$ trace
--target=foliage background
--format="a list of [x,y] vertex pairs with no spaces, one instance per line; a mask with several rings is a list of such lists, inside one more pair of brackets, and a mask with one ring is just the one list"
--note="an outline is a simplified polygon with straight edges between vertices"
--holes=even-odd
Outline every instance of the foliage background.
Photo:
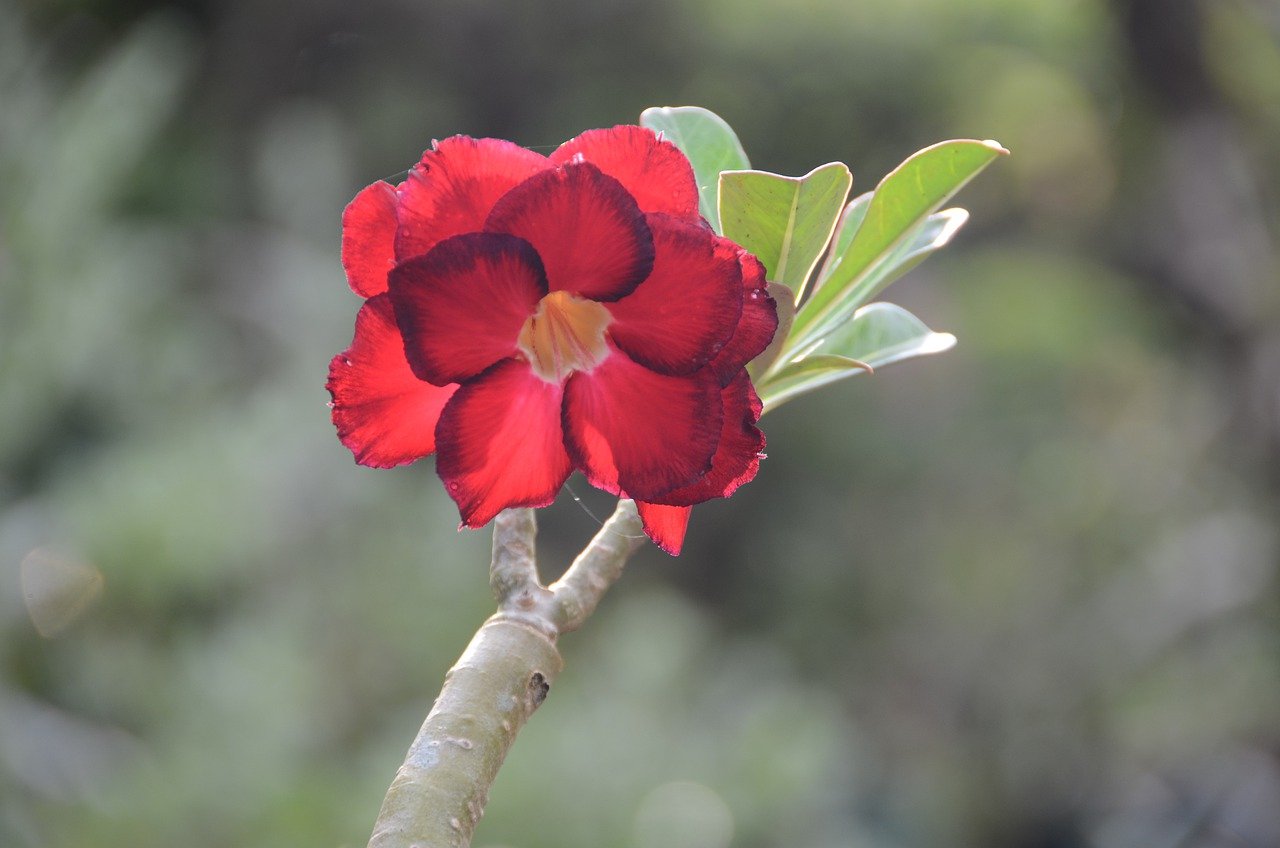
[[[730,500],[698,508],[686,554],[674,561],[648,548],[583,632],[566,639],[567,674],[516,746],[477,838],[477,846],[1105,848],[1280,845],[1280,634],[1276,513],[1280,468],[1280,9],[1265,0],[901,0],[550,0],[546,1],[0,0],[0,846],[193,846],[363,845],[382,793],[444,672],[487,612],[487,533],[461,533],[429,465],[384,473],[356,468],[327,424],[324,366],[349,340],[356,305],[337,264],[339,210],[360,186],[408,167],[431,138],[464,131],[549,148],[584,128],[633,121],[645,105],[697,103],[734,124],[757,167],[796,175],[832,158],[850,162],[860,192],[913,150],[948,136],[994,137],[1014,151],[960,195],[974,217],[955,245],[896,285],[890,296],[961,340],[958,349],[794,402],[766,419],[771,453],[757,481]],[[597,522],[567,496],[542,519],[542,559],[552,571],[592,534]],[[52,610],[23,603],[34,585],[65,585]],[[590,511],[610,508],[576,484]],[[101,593],[75,617],[75,599]]]

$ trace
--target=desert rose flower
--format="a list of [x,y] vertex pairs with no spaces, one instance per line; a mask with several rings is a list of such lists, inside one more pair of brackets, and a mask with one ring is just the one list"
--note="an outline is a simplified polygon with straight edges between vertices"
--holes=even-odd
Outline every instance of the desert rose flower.
[[359,192],[343,215],[343,262],[351,289],[364,298],[351,346],[331,361],[328,384],[337,434],[361,465],[391,468],[435,453],[437,472],[460,510],[462,526],[479,528],[507,507],[548,505],[575,468],[600,490],[635,499],[647,533],[664,551],[679,553],[692,505],[731,493],[756,475],[765,439],[756,425],[762,409],[744,366],[770,342],[778,322],[759,261],[713,231],[698,216],[698,194],[691,166],[676,147],[641,127],[621,126],[582,134],[546,156],[500,140],[454,137],[434,144],[398,187],[380,181]]

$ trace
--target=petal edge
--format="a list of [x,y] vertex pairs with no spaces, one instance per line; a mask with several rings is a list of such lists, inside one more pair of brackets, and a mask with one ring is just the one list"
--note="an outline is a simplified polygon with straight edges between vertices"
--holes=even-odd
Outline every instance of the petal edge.
[[642,211],[668,213],[695,222],[699,221],[699,197],[694,171],[687,157],[672,143],[660,138],[650,129],[632,125],[620,125],[612,128],[589,130],[566,142],[550,155],[553,164],[566,164],[579,156],[620,182],[635,199]]
[[442,409],[457,389],[456,385],[439,387],[418,379],[409,368],[389,297],[385,294],[373,297],[364,304],[357,315],[353,340],[350,347],[331,361],[326,387],[332,398],[332,419],[341,442],[354,454],[357,464],[386,468],[411,463],[436,451],[435,428]]
[[526,241],[501,233],[469,233],[442,240],[425,255],[402,262],[389,275],[389,292],[405,343],[405,352],[410,366],[420,378],[439,385],[467,380],[515,353],[521,327],[546,291],[546,278],[538,255]]
[[714,376],[706,369],[689,376],[669,376],[652,372],[613,347],[612,354],[591,372],[574,372],[565,383],[564,424],[565,444],[571,458],[593,486],[618,495],[622,491],[639,500],[654,500],[673,490],[698,481],[710,470],[721,428],[723,410]]
[[654,261],[653,239],[642,213],[624,186],[589,163],[573,163],[534,175],[501,197],[484,224],[485,231],[513,234],[531,243],[543,262],[550,291],[565,291],[598,301],[614,301],[629,294],[648,276]]
[[437,473],[459,508],[462,526],[473,528],[482,526],[507,507],[542,507],[551,503],[572,470],[561,431],[562,387],[539,379],[523,361],[506,360],[462,385],[443,411],[437,428]]
[[481,230],[485,219],[499,199],[511,189],[532,175],[551,166],[546,157],[508,141],[490,138],[474,138],[459,135],[447,138],[433,144],[398,189],[397,228],[395,239],[395,258],[401,260],[424,254],[439,242],[451,236]]
[[671,556],[678,556],[681,552],[692,507],[669,506],[636,501],[637,510],[642,522],[645,533],[658,547]]
[[342,219],[341,259],[351,290],[366,299],[387,291],[387,275],[394,263],[395,247],[397,190],[385,181],[378,181],[362,189],[344,209]]
[[738,259],[720,250],[715,236],[700,226],[671,216],[654,214],[645,217],[653,236],[655,255],[652,271],[631,294],[607,306],[614,319],[608,331],[616,344],[634,360],[659,373],[677,375],[694,373],[712,360],[730,339],[739,323],[745,294]]

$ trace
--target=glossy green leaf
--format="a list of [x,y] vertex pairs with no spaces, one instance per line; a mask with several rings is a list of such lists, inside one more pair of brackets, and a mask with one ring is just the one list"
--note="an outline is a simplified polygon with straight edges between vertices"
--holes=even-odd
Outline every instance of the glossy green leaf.
[[[834,303],[830,313],[831,317],[823,326],[836,326],[852,311],[866,303],[934,252],[946,246],[968,220],[968,212],[960,208],[953,208],[932,214],[910,232],[908,236],[890,253],[879,260],[854,279]],[[825,331],[819,327],[818,333]]]
[[741,170],[750,168],[749,160],[732,128],[715,113],[701,107],[682,106],[678,107],[650,107],[640,115],[640,124],[660,133],[678,147],[689,159],[693,167],[699,191],[701,214],[717,232],[721,232],[717,203],[720,172],[727,170]]
[[844,378],[867,370],[866,363],[839,356],[816,355],[792,364],[756,388],[767,413],[793,398]]
[[765,373],[780,355],[786,342],[795,314],[795,296],[791,289],[778,283],[769,283],[767,289],[769,296],[775,300],[778,320],[777,328],[772,341],[764,351],[748,364],[748,370],[753,380],[758,380],[759,376]]
[[866,212],[874,193],[868,191],[850,201],[841,215],[831,241],[830,246],[814,287],[814,292],[831,276],[835,268],[839,265],[853,238],[865,218]]
[[943,352],[954,346],[956,338],[950,334],[934,332],[918,318],[903,308],[889,303],[880,302],[861,307],[850,320],[815,345],[804,356],[782,368],[775,376],[768,377],[757,387],[766,410],[773,409],[792,398],[866,370],[868,366],[873,369],[906,359]]
[[876,369],[907,358],[943,352],[954,346],[956,339],[951,334],[934,332],[920,319],[902,307],[886,302],[876,302],[860,308],[850,320],[823,339],[815,349],[816,354],[839,355],[859,360]]
[[794,178],[758,171],[727,171],[720,175],[720,217],[724,235],[757,256],[767,268],[769,281],[785,284],[800,298],[810,275],[830,240],[852,182],[850,171],[843,163],[833,162],[819,167],[802,177]]
[[[894,278],[893,271],[907,261],[917,262],[949,239],[961,221],[955,210],[930,223],[929,219],[954,194],[1006,150],[993,141],[957,140],[938,143],[914,154],[883,179],[868,202],[863,219],[837,260],[831,263],[830,272],[799,312],[792,332],[800,343],[822,334],[847,316],[851,310]],[[866,285],[861,278],[874,272],[883,275],[877,285]],[[891,260],[907,241],[915,245],[897,253],[901,261],[896,267]],[[935,228],[932,239],[922,231]]]
[[[828,320],[813,329],[802,338],[798,336],[788,340],[792,347],[792,358],[814,349],[823,338],[823,333],[836,334],[856,309],[919,263],[930,254],[944,246],[967,220],[968,214],[964,209],[954,208],[930,216],[892,253],[862,275],[847,289],[844,297],[838,301]],[[782,363],[775,360],[774,371],[779,370]]]

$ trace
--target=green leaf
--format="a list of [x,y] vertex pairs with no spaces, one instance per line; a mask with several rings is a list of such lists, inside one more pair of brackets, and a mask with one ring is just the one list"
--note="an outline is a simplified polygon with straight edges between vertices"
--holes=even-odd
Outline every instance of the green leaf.
[[851,319],[822,340],[815,349],[816,354],[840,355],[865,362],[874,369],[909,358],[943,352],[954,346],[956,338],[948,333],[935,333],[920,319],[902,307],[886,302],[876,302],[860,308]]
[[724,235],[757,256],[766,267],[769,280],[790,287],[800,299],[810,275],[829,242],[852,182],[850,171],[843,163],[833,162],[819,167],[802,177],[794,178],[758,171],[727,171],[720,175],[720,216]]
[[693,167],[699,191],[701,215],[710,223],[717,233],[721,232],[717,206],[719,175],[723,170],[741,170],[750,168],[749,160],[732,128],[720,117],[707,109],[691,106],[674,107],[650,107],[640,115],[640,124],[657,132],[676,145],[689,159]]
[[[999,156],[1008,152],[994,141],[955,140],[938,143],[914,154],[882,180],[867,205],[863,218],[838,260],[831,263],[826,278],[800,310],[793,329],[798,345],[822,334],[845,318],[850,311],[893,279],[894,270],[907,261],[916,262],[945,243],[962,221],[955,210],[929,224],[930,217],[955,193]],[[874,285],[863,284],[862,278],[874,272],[884,276]],[[894,266],[895,252],[910,240],[914,246],[895,254],[900,263]],[[923,232],[934,227],[932,239]]]
[[795,297],[791,289],[777,283],[768,283],[767,288],[768,295],[775,300],[778,322],[774,337],[765,350],[748,364],[748,370],[753,380],[758,382],[759,377],[764,374],[780,355],[783,349],[795,314]]
[[918,318],[903,308],[890,303],[878,302],[861,307],[851,319],[815,345],[800,358],[784,367],[774,377],[767,377],[757,388],[767,411],[795,397],[866,370],[879,368],[905,359],[944,352],[955,345],[955,337],[950,334],[934,332]]
[[931,215],[910,231],[907,237],[890,253],[875,263],[852,281],[835,303],[831,311],[832,318],[824,326],[834,326],[855,309],[867,302],[934,252],[946,246],[968,220],[968,212],[960,208],[951,208]]
[[866,212],[874,193],[868,191],[851,200],[841,215],[831,241],[828,252],[815,284],[814,291],[831,276],[835,268],[839,265],[853,238],[865,218]]
[[[822,333],[838,333],[854,310],[918,264],[931,253],[943,247],[967,220],[968,214],[964,209],[954,208],[934,214],[912,232],[911,236],[890,254],[858,278],[832,311],[832,318],[801,338],[788,339],[794,358],[814,349],[822,339]],[[781,362],[774,360],[774,370],[780,370]]]
[[774,409],[793,398],[844,378],[867,370],[866,363],[839,356],[816,355],[793,363],[776,376],[767,379],[765,383],[756,387],[766,413]]

